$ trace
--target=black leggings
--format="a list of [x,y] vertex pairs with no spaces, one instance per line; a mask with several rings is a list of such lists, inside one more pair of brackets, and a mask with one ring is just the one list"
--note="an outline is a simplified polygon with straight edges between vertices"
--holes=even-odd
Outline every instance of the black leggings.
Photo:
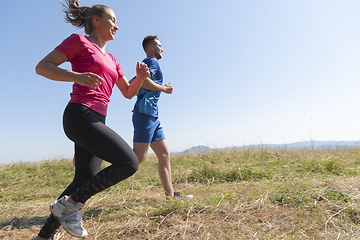
[[[69,139],[75,143],[75,154],[74,158],[75,170],[74,178],[72,182],[59,197],[60,198],[65,195],[69,195],[74,201],[83,203],[97,193],[133,175],[138,170],[138,158],[129,145],[114,131],[105,125],[105,116],[98,113],[85,106],[79,104],[69,103],[64,112],[63,119],[63,125],[65,133]],[[50,238],[60,226],[59,221],[51,214],[40,232],[39,236],[46,239]],[[99,172],[102,160],[112,163],[113,164]]]

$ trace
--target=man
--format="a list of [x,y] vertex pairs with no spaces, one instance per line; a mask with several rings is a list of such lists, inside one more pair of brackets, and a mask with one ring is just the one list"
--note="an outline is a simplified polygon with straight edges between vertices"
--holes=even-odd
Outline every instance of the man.
[[[178,192],[174,192],[172,181],[170,159],[170,155],[163,131],[163,130],[158,119],[158,102],[161,92],[171,94],[174,88],[168,83],[163,86],[163,75],[158,61],[162,58],[163,49],[160,40],[157,36],[148,36],[143,39],[142,45],[147,57],[142,61],[147,64],[151,75],[151,78],[146,79],[138,93],[136,102],[133,111],[132,122],[133,120],[134,129],[133,148],[141,164],[144,161],[148,152],[150,146],[158,158],[158,172],[166,195],[172,197],[177,197],[182,198]],[[192,194],[185,197],[186,199],[192,198]]]

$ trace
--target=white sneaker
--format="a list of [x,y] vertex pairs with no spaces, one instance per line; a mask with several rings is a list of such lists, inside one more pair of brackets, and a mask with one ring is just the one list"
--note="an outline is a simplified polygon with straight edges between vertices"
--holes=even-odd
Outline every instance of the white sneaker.
[[193,198],[193,195],[187,195],[183,196],[178,192],[174,192],[174,197],[176,198],[189,200]]
[[66,231],[70,234],[76,237],[83,238],[88,236],[88,235],[87,231],[83,228],[82,223],[82,209],[84,205],[84,204],[78,202],[73,206],[69,206],[66,202],[66,200],[67,196],[65,196],[50,205],[50,210],[55,217],[58,218],[61,224]]

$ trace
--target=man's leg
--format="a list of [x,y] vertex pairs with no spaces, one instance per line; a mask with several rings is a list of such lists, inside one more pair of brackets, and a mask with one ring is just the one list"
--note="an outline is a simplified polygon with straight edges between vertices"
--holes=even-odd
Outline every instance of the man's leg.
[[139,164],[145,161],[147,153],[148,153],[148,148],[149,150],[150,143],[134,142],[133,145],[133,149],[139,160]]
[[165,139],[161,139],[163,140],[157,140],[151,143],[150,145],[153,150],[155,153],[158,159],[158,170],[161,182],[165,191],[166,195],[173,197],[174,193],[172,182],[171,168],[170,159],[170,155]]

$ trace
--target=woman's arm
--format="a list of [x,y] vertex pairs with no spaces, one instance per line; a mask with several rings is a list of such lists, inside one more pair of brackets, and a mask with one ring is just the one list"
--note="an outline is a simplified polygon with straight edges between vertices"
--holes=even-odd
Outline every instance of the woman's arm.
[[140,88],[146,78],[150,77],[150,73],[146,64],[137,62],[136,69],[136,77],[132,83],[130,85],[125,76],[119,79],[116,83],[117,86],[125,98],[130,99],[134,96],[136,95]]
[[35,69],[37,74],[52,80],[58,81],[71,82],[75,82],[81,85],[90,87],[91,88],[95,88],[99,86],[103,80],[101,77],[95,74],[87,72],[88,73],[80,73],[60,68],[58,66],[67,61],[67,57],[62,53],[56,50],[53,50],[38,63]]

